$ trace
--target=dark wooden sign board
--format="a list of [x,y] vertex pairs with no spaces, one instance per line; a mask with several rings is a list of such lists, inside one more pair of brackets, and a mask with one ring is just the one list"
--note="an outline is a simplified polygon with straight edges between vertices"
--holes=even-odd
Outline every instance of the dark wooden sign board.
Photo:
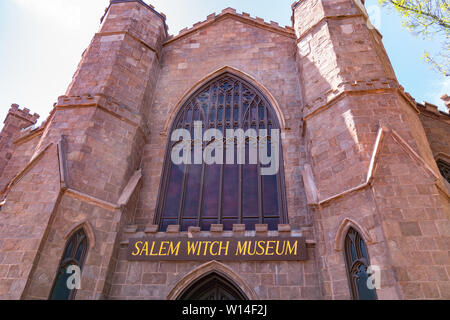
[[308,259],[307,255],[305,238],[301,237],[284,238],[274,237],[253,237],[225,238],[152,238],[130,239],[128,250],[128,260],[133,261],[208,261],[212,260],[221,261],[303,261]]

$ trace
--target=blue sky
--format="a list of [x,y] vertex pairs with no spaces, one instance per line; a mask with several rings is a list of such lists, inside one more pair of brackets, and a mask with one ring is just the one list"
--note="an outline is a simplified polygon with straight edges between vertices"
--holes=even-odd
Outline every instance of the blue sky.
[[[15,103],[41,115],[41,121],[45,120],[58,96],[64,95],[83,53],[99,26],[99,20],[110,0],[0,0],[0,120],[3,120],[11,104]],[[440,98],[444,93],[450,94],[450,80],[434,72],[421,59],[424,48],[435,53],[439,48],[439,42],[435,40],[424,40],[414,36],[404,29],[397,14],[386,9],[378,10],[377,0],[367,0],[366,5],[374,23],[382,34],[384,43],[400,83],[419,102],[426,101],[436,104],[443,110],[445,109]],[[294,0],[231,0],[227,1],[209,0],[145,0],[155,6],[157,10],[166,14],[170,34],[176,34],[180,30],[206,18],[212,12],[218,12],[227,7],[233,7],[239,12],[247,12],[254,16],[262,17],[267,21],[275,21],[283,25],[291,25],[291,5]]]

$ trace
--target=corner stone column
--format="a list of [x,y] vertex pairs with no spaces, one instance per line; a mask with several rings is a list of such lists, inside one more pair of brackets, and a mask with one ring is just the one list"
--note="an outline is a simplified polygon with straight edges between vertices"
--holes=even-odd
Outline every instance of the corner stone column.
[[43,138],[42,148],[48,140],[55,141],[62,135],[67,135],[67,166],[69,187],[105,201],[116,203],[125,185],[139,166],[142,148],[148,136],[147,120],[154,89],[160,70],[160,59],[162,44],[166,37],[165,17],[141,1],[131,1],[112,1],[100,29],[85,52],[65,96],[60,97],[56,106],[56,111]]
[[[305,188],[309,190],[309,202],[315,210],[319,263],[322,273],[323,297],[331,299],[350,299],[350,292],[341,243],[335,243],[339,236],[339,226],[350,220],[362,228],[361,233],[366,234],[371,264],[381,266],[382,288],[376,291],[379,299],[401,299],[435,297],[448,299],[449,285],[445,265],[449,266],[448,247],[442,240],[449,236],[450,226],[434,177],[438,171],[414,102],[398,83],[382,42],[380,33],[368,23],[368,17],[359,0],[304,0],[293,3],[295,29],[297,36],[297,59],[300,81],[302,86],[305,132],[310,169],[304,171]],[[374,158],[374,148],[381,128],[385,128],[379,152]],[[367,182],[371,160],[375,160],[374,175]],[[423,278],[417,276],[417,269],[434,275]],[[422,244],[426,241],[436,244],[427,247]],[[430,228],[437,230],[434,235],[429,233]],[[439,282],[439,271],[444,275]],[[395,141],[393,131],[398,135]],[[419,256],[427,262],[420,262]],[[429,210],[434,215],[426,215]],[[431,259],[436,253],[436,260]]]

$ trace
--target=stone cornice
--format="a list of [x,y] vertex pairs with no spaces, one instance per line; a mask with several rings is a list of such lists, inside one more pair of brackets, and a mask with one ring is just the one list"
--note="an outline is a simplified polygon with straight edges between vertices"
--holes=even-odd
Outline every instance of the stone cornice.
[[95,34],[96,37],[104,37],[116,35],[121,35],[128,36],[142,45],[151,51],[155,53],[158,63],[160,60],[160,56],[157,50],[147,43],[139,38],[135,35],[127,31],[116,31],[114,32],[100,32]]
[[440,111],[437,106],[430,103],[425,102],[423,103],[418,103],[416,104],[418,108],[420,114],[443,122],[450,125],[450,114],[447,113],[443,111]]
[[316,186],[312,170],[307,168],[303,170],[305,193],[306,191],[308,205],[315,207],[319,207],[323,205],[352,193],[371,187],[375,174],[375,170],[381,148],[386,134],[389,134],[393,139],[417,165],[429,177],[433,180],[437,188],[444,192],[448,196],[450,196],[447,189],[443,188],[441,179],[418,153],[395,131],[384,127],[380,127],[375,142],[369,165],[365,182],[364,182],[357,186],[348,189],[323,199],[320,196],[320,191]]
[[58,98],[58,102],[55,106],[56,109],[76,108],[87,107],[95,107],[137,128],[143,136],[146,141],[149,135],[149,129],[142,116],[135,113],[128,108],[121,105],[111,97],[109,97],[103,94],[84,94],[80,96],[61,96]]
[[361,80],[342,82],[336,88],[328,90],[328,91],[314,99],[311,104],[306,104],[304,110],[304,121],[305,121],[312,117],[317,115],[326,110],[344,97],[350,95],[379,93],[386,92],[398,92],[402,98],[404,98],[408,105],[415,110],[415,112],[419,113],[416,103],[409,94],[405,93],[403,87],[398,84],[397,80],[393,79],[383,78],[384,79]]

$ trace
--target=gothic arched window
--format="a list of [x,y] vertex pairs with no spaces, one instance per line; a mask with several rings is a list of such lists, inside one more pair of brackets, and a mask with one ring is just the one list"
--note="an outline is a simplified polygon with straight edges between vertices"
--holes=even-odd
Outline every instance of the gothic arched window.
[[[199,226],[203,230],[209,230],[212,224],[223,224],[225,230],[231,230],[234,224],[245,224],[248,230],[254,229],[255,224],[268,224],[270,230],[276,230],[279,223],[287,223],[284,183],[284,173],[280,139],[278,145],[278,162],[279,169],[275,175],[261,175],[261,170],[270,166],[261,164],[258,153],[257,158],[251,157],[249,143],[267,143],[268,155],[270,157],[276,141],[271,134],[273,129],[279,129],[278,120],[268,100],[255,87],[234,75],[227,73],[211,81],[202,87],[187,100],[175,118],[170,131],[162,177],[155,221],[159,226],[161,231],[166,231],[168,225],[180,225],[183,232],[190,226]],[[195,162],[195,143],[201,143],[200,150],[204,151],[210,144],[220,142],[220,138],[214,137],[207,141],[196,142],[194,132],[194,122],[201,123],[201,136],[207,129],[218,129],[223,135],[223,164],[208,164]],[[191,164],[174,164],[171,158],[173,148],[185,139],[175,142],[170,141],[175,129],[185,129],[191,133]],[[237,138],[226,140],[227,129],[242,129],[245,133],[249,128],[259,132],[262,128],[268,131],[266,139],[247,137],[245,141],[245,150],[238,161]],[[234,164],[229,164],[226,154],[234,148]]]
[[195,300],[199,301],[204,300],[226,301],[235,300],[248,300],[248,298],[242,293],[240,289],[225,278],[215,273],[213,273],[204,277],[197,281],[193,284],[181,294],[178,300]]
[[357,300],[377,300],[375,289],[371,289],[367,286],[369,275],[367,270],[370,264],[367,248],[363,239],[355,229],[350,228],[347,234],[345,241],[344,252],[348,274],[350,285],[352,299]]
[[440,171],[443,177],[450,183],[450,164],[444,161],[439,159],[438,161],[437,159],[437,164]]
[[[76,289],[70,289],[67,282],[70,276],[72,276],[75,272],[73,267],[77,267],[81,271],[88,249],[88,239],[83,229],[80,229],[70,237],[70,238],[67,242],[64,252],[59,264],[58,271],[50,296],[50,300],[71,300],[75,298],[76,293]],[[69,266],[72,268],[68,270]]]

